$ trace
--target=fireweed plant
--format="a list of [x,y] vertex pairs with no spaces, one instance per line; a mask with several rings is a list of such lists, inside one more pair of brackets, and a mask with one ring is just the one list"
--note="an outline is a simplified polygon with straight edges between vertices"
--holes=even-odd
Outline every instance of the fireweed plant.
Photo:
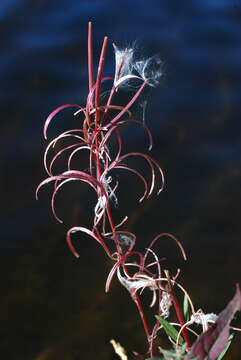
[[[156,236],[147,247],[144,253],[134,250],[136,235],[130,232],[120,230],[121,226],[127,221],[127,216],[114,223],[110,202],[118,203],[117,194],[118,183],[113,183],[112,170],[119,169],[124,170],[137,176],[143,184],[143,193],[139,199],[140,203],[154,192],[154,188],[158,186],[157,195],[164,189],[164,176],[160,165],[147,153],[133,152],[122,154],[122,137],[120,129],[123,125],[136,123],[144,130],[149,140],[149,152],[152,147],[152,136],[148,128],[143,121],[138,121],[132,117],[131,108],[146,87],[158,85],[162,74],[162,63],[157,56],[145,59],[137,59],[133,48],[120,49],[114,44],[115,62],[115,77],[102,77],[107,45],[107,37],[104,38],[96,78],[94,78],[92,48],[92,26],[89,22],[88,45],[88,60],[89,92],[87,96],[85,107],[75,104],[66,104],[59,107],[49,115],[44,125],[44,136],[47,140],[47,130],[55,115],[67,108],[76,108],[74,115],[80,117],[78,127],[64,132],[53,139],[47,147],[44,156],[44,167],[49,177],[40,183],[36,191],[36,198],[41,187],[50,183],[54,183],[51,204],[53,214],[58,221],[63,222],[56,213],[55,204],[55,196],[65,184],[71,181],[78,181],[88,184],[95,193],[97,198],[93,213],[93,221],[91,227],[75,226],[69,229],[66,236],[68,245],[73,254],[78,258],[79,254],[73,245],[71,239],[71,235],[76,232],[83,232],[98,242],[106,254],[114,263],[107,278],[105,289],[107,293],[115,273],[119,281],[129,292],[137,307],[146,334],[149,355],[154,357],[154,348],[153,343],[160,329],[164,329],[175,348],[174,351],[165,351],[160,349],[165,359],[190,359],[199,354],[199,360],[204,359],[200,354],[199,334],[191,328],[192,324],[198,324],[202,326],[203,335],[212,328],[210,324],[218,324],[217,316],[213,314],[205,314],[200,310],[196,311],[187,292],[177,280],[180,270],[173,275],[161,267],[160,260],[153,248],[160,238],[167,237],[175,241],[185,261],[186,255],[182,245],[172,234],[162,233]],[[228,342],[228,332],[227,328],[234,312],[240,310],[241,304],[239,287],[237,291],[230,310],[232,314],[226,315],[225,324],[219,325],[219,334],[223,328],[226,332],[219,350],[214,349],[215,356],[219,356]],[[151,307],[157,306],[155,312],[156,316],[154,326],[148,325],[141,298],[144,289],[149,289],[152,293]],[[139,170],[128,166],[128,159],[135,157],[142,158],[150,168],[150,181]],[[73,167],[73,156],[83,150],[88,152],[88,170],[80,170]],[[115,98],[119,88],[130,89],[132,96],[125,105],[115,104]],[[67,153],[66,171],[56,174],[52,171],[57,160]],[[59,149],[49,161],[49,152],[60,142],[67,139],[72,143]],[[116,136],[118,147],[117,152],[113,155],[109,145],[112,135]],[[166,319],[173,307],[177,318],[176,323],[168,323]],[[106,98],[100,94],[103,83],[110,83],[110,89]],[[184,297],[184,306],[179,304],[176,294],[180,290]],[[192,346],[189,333],[191,332],[198,338]],[[209,341],[209,347],[204,348],[206,355],[214,344]]]

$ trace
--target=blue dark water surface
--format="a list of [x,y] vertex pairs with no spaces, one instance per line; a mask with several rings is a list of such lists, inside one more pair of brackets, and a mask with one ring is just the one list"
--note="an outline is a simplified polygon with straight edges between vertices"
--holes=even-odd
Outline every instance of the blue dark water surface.
[[[9,260],[13,250],[24,248],[26,243],[33,247],[36,238],[41,239],[41,231],[45,231],[44,245],[48,242],[47,229],[61,233],[63,241],[66,228],[55,223],[49,209],[49,194],[41,196],[39,203],[34,201],[35,186],[45,177],[42,164],[42,156],[45,145],[42,134],[44,120],[51,110],[64,103],[84,103],[88,91],[87,72],[87,24],[91,19],[93,26],[95,69],[104,35],[109,36],[109,46],[104,71],[105,75],[113,75],[114,65],[112,42],[122,45],[131,44],[136,39],[144,55],[159,54],[163,62],[164,76],[160,87],[150,93],[145,120],[154,134],[154,156],[163,166],[166,176],[167,188],[158,200],[150,200],[152,205],[143,206],[130,222],[132,231],[138,231],[145,247],[145,236],[150,240],[159,231],[168,231],[176,234],[192,254],[191,263],[197,278],[192,287],[198,291],[199,285],[210,288],[220,273],[225,280],[220,279],[215,291],[222,304],[229,298],[235,284],[240,278],[241,195],[240,191],[241,173],[241,2],[237,0],[200,0],[194,1],[162,0],[123,0],[119,1],[101,0],[33,0],[2,0],[0,4],[0,82],[1,130],[0,134],[1,168],[0,182],[1,186],[1,251]],[[126,133],[129,149],[144,149],[146,139],[140,131]],[[135,204],[129,204],[127,193],[123,190],[121,211],[133,211]],[[60,119],[59,124],[50,128],[50,138],[67,125]],[[37,346],[25,356],[26,360],[41,351]],[[227,292],[223,291],[223,282],[229,284]],[[80,226],[82,219],[77,216],[75,220]],[[69,113],[62,118],[68,121]]]

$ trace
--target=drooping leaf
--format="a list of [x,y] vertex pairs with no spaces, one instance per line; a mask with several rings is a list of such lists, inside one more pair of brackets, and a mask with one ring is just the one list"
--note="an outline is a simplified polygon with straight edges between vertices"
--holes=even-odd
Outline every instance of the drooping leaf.
[[84,110],[80,105],[76,104],[65,104],[60,106],[56,109],[50,113],[45,122],[44,127],[44,138],[47,139],[47,130],[50,123],[54,116],[62,110],[66,108],[72,107],[76,107],[80,109],[80,111],[84,111]]
[[143,176],[136,170],[123,165],[119,165],[114,168],[118,169],[122,169],[132,172],[138,176],[142,181],[144,185],[145,189],[143,194],[139,200],[139,202],[142,202],[146,196],[147,194],[148,189],[147,184],[147,182]]
[[203,360],[205,359],[212,360],[216,360],[222,353],[227,345],[229,337],[229,325],[233,317],[236,312],[241,310],[241,294],[240,289],[237,283],[236,293],[232,300],[229,303],[226,308],[222,311],[218,317],[217,321],[205,332],[196,340],[191,349],[189,353],[183,360],[190,360],[192,357],[199,356],[199,360]]
[[111,254],[108,248],[101,237],[96,236],[94,232],[84,227],[76,226],[69,229],[66,236],[67,243],[72,253],[78,258],[80,257],[79,253],[77,252],[72,244],[71,238],[71,234],[75,233],[76,232],[82,232],[88,235],[97,241],[104,249],[106,253],[110,258],[111,256]]
[[[177,341],[178,333],[178,332],[175,327],[170,324],[160,316],[155,315],[157,316],[156,317],[163,327],[168,335],[175,341]],[[181,343],[182,345],[184,342],[184,340],[181,335],[179,338],[179,340]]]

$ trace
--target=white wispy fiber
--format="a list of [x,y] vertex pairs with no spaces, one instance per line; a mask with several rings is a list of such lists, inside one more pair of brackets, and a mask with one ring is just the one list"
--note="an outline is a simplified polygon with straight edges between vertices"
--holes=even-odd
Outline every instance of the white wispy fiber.
[[158,55],[145,59],[136,59],[135,54],[134,47],[130,48],[122,49],[113,44],[114,48],[115,56],[115,68],[114,87],[132,87],[129,80],[134,79],[146,81],[151,86],[156,86],[159,84],[161,76],[163,75],[162,66],[162,62]]
[[207,323],[211,322],[212,323],[216,321],[217,319],[217,315],[214,313],[204,314],[200,312],[201,313],[196,312],[198,313],[192,315],[191,317],[191,321],[195,322],[197,324],[202,324],[203,322]]
[[160,304],[160,308],[162,312],[161,316],[165,319],[169,317],[170,313],[170,311],[169,311],[172,304],[172,300],[171,295],[164,291],[162,291],[162,298]]
[[[94,209],[95,216],[97,220],[97,222],[100,220],[105,210],[107,202],[106,196],[99,196],[98,200]],[[113,189],[111,188],[110,184],[112,181],[112,177],[110,176],[107,178],[103,177],[101,180],[102,184],[106,191],[109,198],[113,200],[116,206],[118,205],[118,200],[115,194]]]
[[113,44],[115,55],[115,74],[114,83],[115,87],[116,87],[120,86],[121,82],[128,80],[128,76],[130,78],[133,71],[133,58],[134,50],[131,48],[122,49],[118,48],[115,44]]
[[217,319],[218,318],[216,314],[212,313],[204,314],[200,308],[194,315],[193,313],[189,322],[191,325],[191,323],[195,323],[201,325],[202,325],[203,331],[206,331],[208,328],[209,323],[215,323]]

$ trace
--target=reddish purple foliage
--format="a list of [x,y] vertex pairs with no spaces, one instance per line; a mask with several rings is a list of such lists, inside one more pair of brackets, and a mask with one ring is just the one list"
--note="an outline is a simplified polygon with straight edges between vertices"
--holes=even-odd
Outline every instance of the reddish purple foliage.
[[[156,179],[157,171],[160,175],[161,184],[158,193],[164,188],[164,176],[161,168],[157,162],[148,155],[137,152],[122,154],[122,139],[119,129],[123,124],[139,124],[147,134],[149,139],[149,151],[152,146],[152,136],[147,126],[141,122],[132,118],[129,110],[143,90],[145,86],[153,83],[152,78],[148,78],[143,70],[133,73],[134,64],[133,59],[127,56],[127,49],[122,51],[115,47],[117,67],[115,77],[102,77],[107,44],[107,37],[105,37],[100,55],[98,71],[96,77],[96,83],[94,80],[92,50],[92,27],[90,22],[89,27],[88,50],[89,91],[85,107],[75,104],[67,104],[60,106],[51,113],[46,120],[44,127],[44,137],[47,138],[47,131],[55,116],[61,111],[67,108],[73,107],[77,108],[75,115],[81,116],[81,127],[67,131],[59,135],[50,142],[46,149],[44,157],[44,165],[49,177],[40,183],[36,192],[36,196],[43,185],[53,182],[54,186],[51,203],[54,216],[59,222],[63,222],[57,215],[55,209],[55,197],[61,187],[67,182],[77,180],[88,184],[96,192],[97,202],[94,210],[93,225],[91,229],[80,227],[75,227],[69,230],[67,234],[68,245],[75,256],[79,256],[71,243],[71,232],[80,231],[87,233],[100,243],[109,257],[114,257],[105,242],[107,234],[111,233],[116,247],[116,252],[121,256],[121,250],[116,235],[116,230],[121,224],[114,224],[110,210],[110,200],[117,201],[116,191],[118,187],[118,183],[111,185],[112,181],[111,173],[115,169],[121,169],[135,174],[142,182],[144,186],[144,191],[139,200],[141,202],[152,194]],[[123,106],[112,104],[119,87],[134,79],[140,82],[133,96],[127,104]],[[128,159],[135,156],[143,158],[149,166],[151,171],[151,182],[137,170],[128,166]],[[89,171],[83,171],[72,167],[72,159],[74,155],[82,150],[89,151]],[[68,155],[66,171],[55,175],[53,171],[55,163],[64,153]],[[106,100],[106,104],[100,104],[101,83],[112,80],[110,93]],[[57,143],[67,138],[73,142],[60,149],[48,162],[50,149],[55,147]],[[109,150],[108,143],[115,133],[118,143],[118,153],[114,157]],[[114,116],[112,112],[117,112]]]
[[[92,27],[89,23],[88,50],[89,92],[87,96],[85,107],[75,104],[68,104],[60,106],[49,115],[44,126],[44,137],[47,138],[47,130],[56,114],[67,108],[73,107],[77,109],[75,115],[81,116],[81,124],[80,128],[71,129],[59,135],[50,142],[46,149],[44,156],[44,166],[49,177],[40,183],[36,192],[36,198],[40,188],[44,185],[53,182],[54,186],[51,203],[53,214],[58,221],[63,222],[57,215],[55,209],[55,197],[61,187],[69,181],[78,181],[86,183],[95,191],[97,198],[92,225],[89,229],[81,226],[73,226],[67,233],[67,242],[70,249],[75,256],[80,257],[71,241],[71,234],[78,231],[87,234],[99,243],[103,248],[105,252],[115,263],[107,279],[106,286],[106,291],[108,291],[113,276],[116,272],[120,281],[130,293],[137,306],[146,332],[151,354],[153,341],[159,328],[159,323],[157,319],[152,332],[149,330],[138,294],[139,290],[143,291],[147,287],[153,291],[153,299],[151,306],[158,302],[158,315],[164,314],[172,301],[167,297],[166,280],[163,276],[159,260],[152,248],[158,239],[164,236],[175,240],[185,260],[186,256],[181,244],[174,236],[166,233],[156,236],[147,249],[144,255],[139,252],[133,250],[136,239],[135,235],[129,232],[116,230],[126,221],[127,217],[115,224],[112,217],[110,204],[111,200],[117,201],[116,191],[119,183],[112,184],[112,170],[117,169],[125,170],[134,174],[141,180],[144,186],[144,191],[139,200],[139,203],[152,194],[155,186],[157,175],[160,180],[160,185],[157,193],[159,194],[164,185],[164,176],[160,165],[149,155],[137,152],[122,154],[122,137],[120,133],[120,126],[128,124],[137,124],[143,128],[149,138],[149,151],[152,147],[152,136],[147,126],[143,123],[133,118],[130,109],[147,85],[154,86],[158,81],[161,74],[160,68],[154,73],[151,65],[152,59],[156,61],[156,67],[161,63],[154,58],[139,61],[133,60],[133,53],[131,49],[121,50],[114,46],[116,58],[116,69],[114,77],[102,77],[107,44],[107,37],[104,38],[95,83],[93,71],[92,42]],[[130,86],[133,80],[139,84],[134,86],[135,93],[125,106],[112,104],[119,87]],[[72,168],[72,157],[81,150],[89,151],[89,166],[87,171]],[[140,157],[147,163],[150,169],[150,181],[138,170],[128,166],[128,159],[132,157]],[[68,154],[66,171],[55,175],[53,170],[56,162],[64,154]],[[67,138],[73,142],[62,148],[48,162],[49,150],[62,140]],[[112,81],[109,95],[104,104],[100,102],[101,87],[102,82]],[[118,149],[114,156],[110,150],[108,144],[113,135],[117,137]],[[175,302],[175,306],[180,323],[183,324],[182,316]],[[185,339],[189,345],[186,328],[183,332]],[[110,245],[114,241],[116,251],[112,252]],[[173,285],[179,273],[171,279]],[[169,288],[173,301],[175,300],[173,292]],[[149,259],[152,255],[152,261],[147,262]]]
[[190,352],[185,358],[185,360],[191,359],[197,356],[199,360],[205,360],[203,359],[212,360],[216,360],[221,353],[224,349],[228,341],[229,335],[229,326],[231,321],[233,317],[236,312],[241,310],[241,294],[239,285],[237,285],[236,292],[235,296],[229,303],[225,309],[221,312],[216,321],[206,332],[202,333],[193,345]]

